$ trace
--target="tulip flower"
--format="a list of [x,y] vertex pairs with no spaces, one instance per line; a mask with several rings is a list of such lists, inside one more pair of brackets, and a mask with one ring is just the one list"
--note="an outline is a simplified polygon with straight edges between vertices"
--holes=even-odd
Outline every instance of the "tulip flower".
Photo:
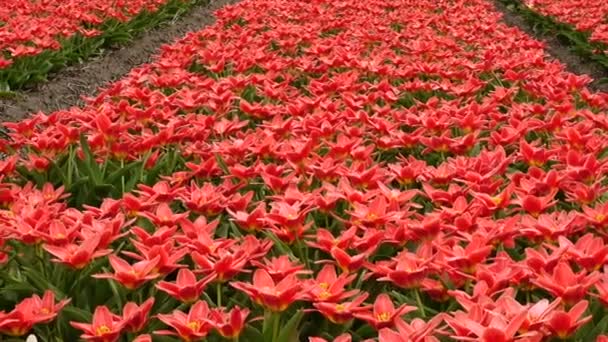
[[365,321],[377,330],[394,327],[396,319],[404,315],[409,312],[416,310],[416,307],[406,305],[402,305],[397,308],[395,308],[393,303],[388,295],[382,292],[376,299],[374,303],[372,312],[367,311],[355,312],[354,315],[357,318]]
[[178,336],[180,338],[186,341],[196,341],[202,339],[208,335],[212,328],[212,325],[209,321],[209,316],[210,312],[207,303],[203,301],[199,301],[192,305],[188,314],[178,310],[173,311],[171,314],[160,314],[156,317],[161,321],[172,328],[174,330],[165,330],[155,331],[155,334],[160,335]]
[[193,303],[198,299],[207,285],[214,279],[214,275],[209,276],[197,281],[194,273],[188,269],[180,269],[177,274],[177,278],[175,283],[164,281],[159,282],[155,286],[160,290],[168,294],[178,300],[185,303]]
[[120,335],[124,328],[125,323],[122,318],[110,312],[110,310],[105,306],[97,306],[94,312],[91,324],[70,321],[70,324],[75,328],[84,332],[81,336],[82,339],[95,342],[116,342],[120,337]]
[[265,308],[277,312],[281,312],[285,310],[294,302],[302,298],[302,284],[297,278],[295,274],[288,275],[279,282],[275,283],[271,276],[264,269],[258,269],[254,272],[252,283],[238,282],[231,282],[230,285],[250,296],[253,301],[261,305]]
[[574,305],[568,312],[560,310],[552,313],[547,323],[548,328],[558,337],[561,339],[565,339],[569,337],[581,326],[589,322],[592,318],[591,316],[581,317],[588,307],[588,302],[584,300]]
[[584,298],[589,288],[600,279],[600,275],[596,272],[588,273],[583,270],[575,274],[567,262],[559,262],[551,274],[544,272],[535,280],[532,280],[532,283],[539,287],[548,291],[555,296],[560,298],[568,305],[572,305],[579,302]]
[[94,235],[87,238],[78,245],[70,243],[62,246],[50,245],[44,245],[44,249],[55,257],[53,261],[62,263],[76,269],[81,269],[88,265],[92,260],[111,253],[113,251],[106,249],[98,249],[100,242],[100,235]]
[[148,319],[148,315],[154,304],[154,298],[149,298],[143,303],[139,306],[133,302],[129,302],[124,306],[122,320],[124,324],[125,330],[129,332],[138,332],[142,330],[147,323]]
[[131,265],[124,260],[114,255],[110,255],[109,258],[110,264],[114,270],[114,273],[105,273],[92,275],[94,278],[103,279],[112,279],[131,290],[138,288],[147,281],[157,278],[160,275],[154,271],[161,257],[157,257],[151,260],[143,260]]
[[368,305],[361,305],[369,295],[368,293],[362,293],[349,301],[337,303],[327,302],[321,302],[313,303],[313,305],[318,312],[335,324],[343,324],[353,319],[356,313],[369,310],[370,306]]
[[42,323],[47,323],[51,321],[57,316],[58,312],[71,301],[67,299],[55,303],[55,295],[51,290],[46,290],[42,298],[37,295],[24,299],[19,303],[15,307],[12,311],[8,313],[0,312],[0,332],[10,336],[22,336],[32,329],[35,324]]
[[240,335],[245,325],[245,322],[250,312],[249,309],[242,309],[238,307],[235,307],[227,312],[221,309],[212,309],[209,314],[209,321],[222,337],[233,339]]

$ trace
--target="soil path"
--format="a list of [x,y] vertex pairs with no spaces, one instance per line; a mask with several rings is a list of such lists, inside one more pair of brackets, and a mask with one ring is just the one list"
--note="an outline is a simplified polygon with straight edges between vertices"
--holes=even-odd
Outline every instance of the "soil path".
[[580,75],[585,74],[595,79],[589,86],[590,89],[598,91],[608,91],[608,84],[602,84],[597,81],[608,76],[608,72],[605,68],[591,61],[572,52],[569,47],[561,42],[554,36],[542,35],[535,31],[533,27],[520,16],[512,9],[505,5],[499,0],[493,0],[494,5],[499,11],[503,13],[503,22],[510,26],[516,27],[525,32],[530,36],[545,43],[545,50],[554,58],[555,58],[565,65],[568,71]]
[[121,77],[137,66],[150,61],[162,45],[183,37],[187,32],[199,30],[215,21],[214,11],[226,5],[235,3],[240,0],[211,0],[210,4],[196,6],[183,16],[173,22],[168,23],[144,33],[128,44],[113,50],[106,51],[103,55],[80,64],[67,67],[52,76],[48,82],[42,83],[29,90],[18,92],[14,98],[6,99],[0,99],[0,121],[15,121],[26,117],[31,113],[41,111],[46,113],[82,104],[81,96],[91,96],[95,94],[98,88]]

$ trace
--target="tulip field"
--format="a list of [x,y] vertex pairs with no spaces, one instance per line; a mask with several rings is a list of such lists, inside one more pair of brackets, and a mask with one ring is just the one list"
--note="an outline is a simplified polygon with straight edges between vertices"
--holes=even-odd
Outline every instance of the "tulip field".
[[584,32],[590,32],[590,41],[600,42],[608,44],[608,23],[607,19],[608,13],[608,3],[600,0],[561,0],[557,1],[551,0],[526,0],[526,5],[533,10],[548,16],[554,17],[557,21],[571,25],[578,30]]
[[48,74],[74,62],[93,56],[105,48],[131,40],[136,34],[173,18],[201,0],[47,0],[43,1],[25,0],[5,0],[0,8],[0,91],[4,92],[25,87],[47,79]]
[[[47,113],[33,113],[21,121],[2,123],[0,141],[0,341],[198,341],[308,342],[559,341],[608,341],[608,93],[590,91],[591,77],[569,73],[565,66],[547,54],[542,43],[518,29],[504,24],[492,0],[245,0],[216,11],[217,22],[164,47],[151,63],[142,65],[86,100],[86,105]],[[18,51],[39,51],[40,43],[7,46],[0,34],[0,59],[7,69]],[[113,1],[129,13],[164,1]],[[91,27],[67,23],[63,33],[98,34]],[[103,1],[90,1],[92,16],[100,18]],[[0,33],[10,27],[0,8]],[[41,7],[53,1],[17,1]]]
[[508,6],[511,10],[515,10],[527,22],[531,29],[547,37],[556,38],[578,55],[585,57],[587,61],[598,65],[604,71],[601,78],[606,78],[605,74],[608,69],[608,2],[603,0],[494,0]]

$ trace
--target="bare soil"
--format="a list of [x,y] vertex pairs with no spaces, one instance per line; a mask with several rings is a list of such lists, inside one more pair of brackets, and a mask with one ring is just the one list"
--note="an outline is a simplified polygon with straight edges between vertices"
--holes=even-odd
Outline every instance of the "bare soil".
[[586,74],[595,80],[589,86],[590,89],[597,91],[608,91],[608,84],[597,82],[604,78],[608,77],[608,71],[602,66],[584,57],[580,56],[575,53],[566,45],[554,36],[540,34],[513,9],[505,5],[499,0],[493,0],[494,5],[499,11],[503,13],[503,22],[510,26],[516,27],[525,32],[532,37],[545,43],[547,53],[552,57],[558,60],[565,65],[567,70],[575,74]]
[[103,55],[80,64],[67,67],[50,77],[49,81],[38,85],[31,89],[17,93],[13,98],[0,98],[0,121],[15,121],[26,117],[31,113],[35,113],[41,111],[47,113],[57,110],[78,106],[83,103],[82,96],[93,96],[99,88],[122,77],[135,67],[150,61],[162,45],[183,37],[187,32],[199,30],[215,21],[214,11],[226,5],[238,2],[238,0],[212,0],[209,4],[192,8],[188,13],[171,22],[144,33],[130,43],[111,50],[107,50]]

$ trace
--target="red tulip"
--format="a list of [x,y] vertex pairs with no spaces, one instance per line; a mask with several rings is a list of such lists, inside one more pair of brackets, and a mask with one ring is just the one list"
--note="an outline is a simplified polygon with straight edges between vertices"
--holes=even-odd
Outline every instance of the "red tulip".
[[[336,342],[351,342],[352,340],[352,338],[350,334],[346,334],[346,333],[340,335],[331,341]],[[327,342],[327,340],[319,337],[309,337],[309,338],[308,342]]]
[[432,260],[425,260],[414,254],[407,251],[402,251],[389,262],[379,262],[375,264],[368,264],[368,268],[377,276],[379,281],[389,281],[398,287],[409,289],[418,287],[422,281],[431,271],[430,262]]
[[566,249],[566,254],[573,259],[576,264],[590,271],[598,270],[606,264],[608,260],[608,247],[600,237],[595,237],[590,232],[581,237],[574,243],[563,236],[559,236],[559,246]]
[[373,305],[373,309],[371,312],[367,311],[355,312],[354,315],[357,318],[365,321],[377,330],[394,327],[396,320],[407,313],[416,310],[416,307],[406,305],[402,305],[397,308],[395,308],[393,303],[388,295],[382,292],[376,299]]
[[511,203],[518,205],[525,211],[534,217],[537,217],[543,212],[555,205],[558,201],[553,199],[557,193],[557,189],[545,196],[540,197],[528,194],[517,193],[517,199]]
[[205,255],[195,252],[191,253],[191,257],[200,269],[200,271],[214,277],[215,281],[224,282],[228,281],[244,270],[250,260],[250,256],[242,250],[232,251],[223,248],[215,251],[213,254]]
[[184,213],[174,214],[173,212],[167,203],[160,203],[156,209],[154,213],[145,211],[140,213],[140,216],[144,217],[148,219],[155,225],[159,227],[163,227],[164,226],[168,227],[172,227],[178,223],[182,219],[188,217],[188,212]]
[[213,280],[214,275],[206,277],[197,281],[193,272],[186,268],[178,270],[177,278],[175,283],[164,281],[157,283],[156,286],[159,290],[163,291],[178,300],[185,303],[193,303],[199,298],[207,284]]
[[234,282],[230,283],[231,286],[241,291],[250,296],[253,301],[272,311],[279,312],[286,310],[293,302],[302,298],[301,290],[302,284],[297,278],[295,274],[289,275],[276,284],[266,270],[258,269],[253,273],[253,280],[251,284],[243,282]]
[[574,305],[568,312],[562,311],[554,311],[548,320],[547,325],[551,332],[561,339],[565,339],[571,336],[578,328],[591,320],[592,316],[581,318],[588,306],[588,302],[583,300]]
[[93,275],[94,278],[103,279],[112,279],[118,282],[130,290],[136,289],[146,282],[156,278],[160,275],[154,271],[161,257],[156,257],[152,260],[143,260],[131,265],[124,260],[114,255],[110,255],[109,260],[111,265],[114,270],[114,274],[106,273]]
[[126,331],[131,332],[138,332],[142,330],[147,323],[148,319],[148,315],[154,304],[154,297],[148,299],[143,303],[139,306],[133,302],[129,302],[124,306],[122,320]]
[[552,275],[544,272],[531,282],[539,287],[548,291],[553,295],[560,298],[568,305],[572,305],[581,301],[585,296],[589,288],[600,279],[600,275],[596,272],[588,273],[583,270],[575,274],[568,263],[561,261],[554,269]]
[[56,303],[53,291],[47,290],[41,299],[37,294],[24,299],[15,306],[14,310],[8,313],[0,312],[0,332],[7,335],[14,336],[21,336],[27,333],[35,324],[42,323],[47,323],[53,320],[61,309],[71,301],[66,299]]
[[55,257],[53,261],[65,264],[76,269],[81,269],[85,267],[94,259],[111,253],[111,250],[99,249],[98,248],[100,244],[100,235],[94,235],[87,238],[79,245],[70,243],[62,246],[48,245],[43,246],[44,249]]
[[335,262],[340,268],[343,272],[347,273],[356,271],[361,268],[369,256],[367,252],[362,253],[351,256],[345,251],[337,247],[333,247],[330,252],[331,255]]
[[333,265],[325,265],[319,272],[316,279],[305,280],[304,284],[305,290],[305,298],[314,302],[338,302],[351,297],[357,294],[360,291],[356,289],[350,290],[346,290],[345,287],[353,281],[356,276],[355,274],[348,274],[344,273],[337,277],[336,271]]
[[362,306],[361,305],[369,295],[366,293],[362,293],[350,301],[337,303],[329,302],[321,302],[313,303],[313,305],[318,312],[335,324],[343,324],[353,319],[355,314],[361,312],[369,310],[370,305]]
[[75,322],[71,321],[70,324],[75,328],[83,331],[81,338],[85,340],[97,342],[114,342],[118,340],[122,331],[124,328],[125,323],[119,316],[112,314],[106,306],[98,306],[95,310],[91,324]]
[[433,336],[436,332],[437,327],[443,322],[443,315],[440,314],[435,316],[430,321],[426,322],[418,318],[412,320],[409,324],[401,319],[396,319],[395,323],[397,331],[388,328],[384,328],[379,331],[379,342],[392,342],[413,341],[436,342],[440,340]]
[[269,260],[265,258],[262,262],[255,260],[251,261],[252,266],[254,266],[264,270],[272,277],[275,282],[278,282],[283,279],[288,275],[293,274],[300,275],[309,273],[311,271],[305,270],[305,266],[296,262],[292,262],[288,255],[282,255],[278,257],[274,257]]
[[183,313],[182,311],[176,310],[169,314],[160,314],[157,316],[160,321],[171,327],[174,331],[170,330],[165,330],[155,331],[155,334],[162,335],[170,335],[177,336],[186,341],[196,341],[205,338],[213,327],[209,322],[209,308],[206,302],[202,301],[199,301],[192,305],[188,314]]
[[245,322],[250,312],[249,309],[242,309],[238,307],[233,307],[229,312],[225,312],[223,309],[212,309],[209,315],[209,321],[222,337],[232,339],[238,337],[241,333],[245,325]]

